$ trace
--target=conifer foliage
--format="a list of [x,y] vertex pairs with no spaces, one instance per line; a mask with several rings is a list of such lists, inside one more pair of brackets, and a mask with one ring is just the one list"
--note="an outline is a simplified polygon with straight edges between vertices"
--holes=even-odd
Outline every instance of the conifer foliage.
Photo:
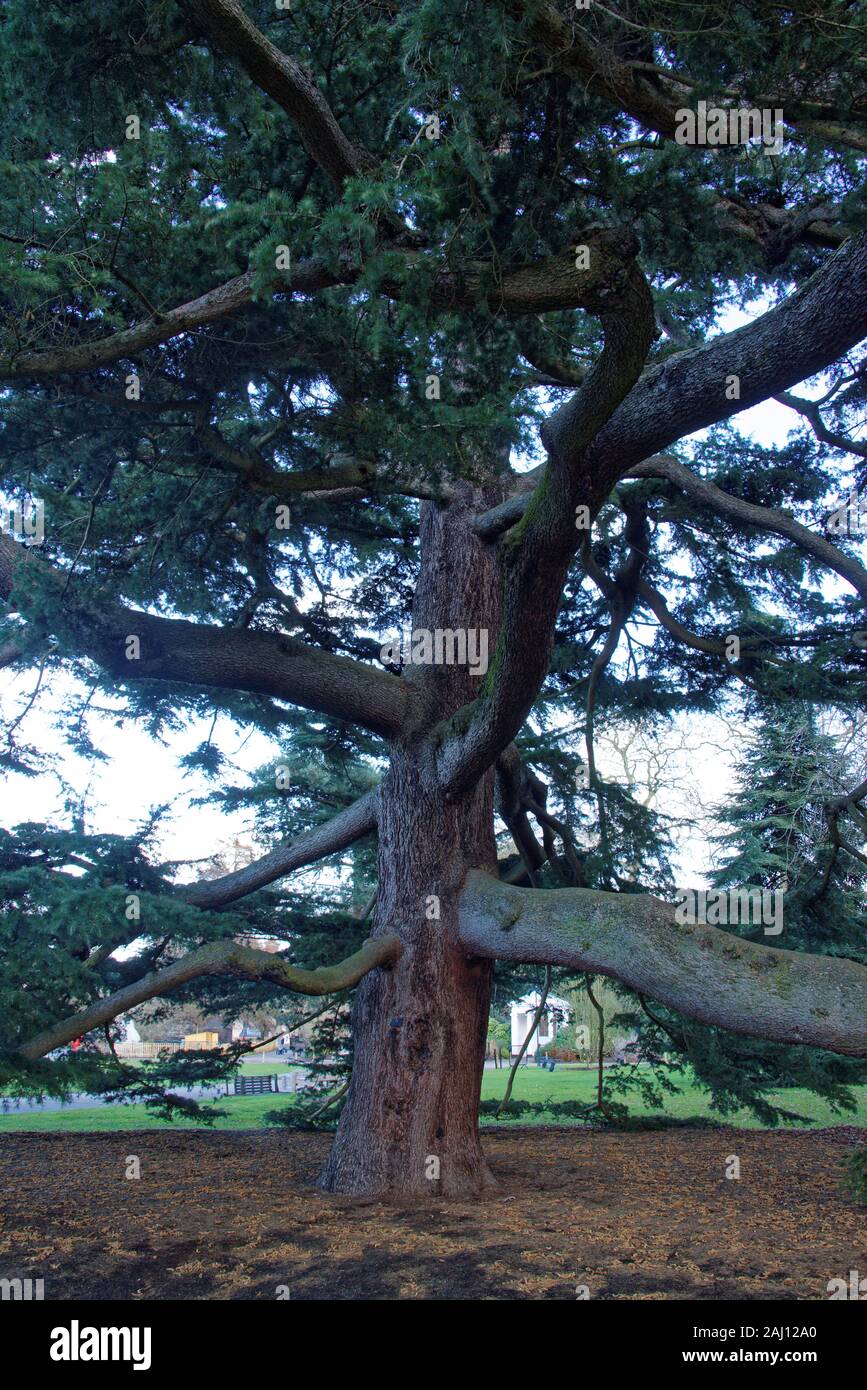
[[[169,1104],[173,1078],[221,1073],[225,1058],[186,1059],[132,1076],[106,1047],[129,1009],[185,999],[209,1009],[267,1006],[289,1026],[324,996],[343,1039],[349,990],[354,990],[349,1086],[323,1183],[332,1190],[464,1193],[489,1182],[475,1131],[489,1006],[553,966],[573,978],[606,974],[644,1005],[719,1097],[755,1100],[781,1075],[838,1095],[867,1055],[864,883],[867,790],[856,744],[867,694],[865,360],[859,345],[867,318],[863,13],[850,1],[722,4],[384,0],[196,0],[51,6],[7,0],[0,10],[0,499],[0,663],[32,681],[1,748],[7,771],[51,778],[37,723],[51,714],[81,756],[97,759],[100,707],[166,738],[199,716],[267,734],[275,754],[246,794],[231,788],[219,731],[187,758],[228,809],[249,802],[263,856],[239,870],[197,881],[161,859],[154,807],[134,837],[89,834],[73,805],[62,824],[8,824],[0,839],[2,1077],[24,1091],[88,1084]],[[663,800],[600,768],[599,739],[628,729],[659,740],[688,720],[720,713],[760,728],[718,851],[717,888],[787,888],[783,931],[675,919],[672,835]],[[783,421],[771,447],[739,428],[739,413],[769,400]],[[316,863],[332,871],[302,893],[291,874]],[[75,1061],[44,1058],[84,1037]]]

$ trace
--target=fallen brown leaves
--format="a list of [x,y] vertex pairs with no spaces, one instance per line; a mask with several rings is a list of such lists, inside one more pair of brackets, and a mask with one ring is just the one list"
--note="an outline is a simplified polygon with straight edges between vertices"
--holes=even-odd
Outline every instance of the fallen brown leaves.
[[[278,1286],[287,1286],[291,1299],[575,1299],[578,1284],[600,1299],[825,1299],[827,1280],[867,1267],[864,1213],[840,1190],[840,1161],[867,1132],[844,1127],[816,1132],[705,1130],[628,1134],[542,1127],[485,1133],[484,1147],[500,1186],[478,1202],[440,1202],[399,1206],[327,1196],[313,1186],[329,1142],[326,1136],[260,1132],[210,1134],[198,1132],[0,1136],[3,1220],[0,1238],[0,1277],[44,1277],[46,1299],[277,1299]],[[128,1154],[141,1158],[141,1180],[124,1178]],[[741,1160],[741,1179],[725,1179],[726,1160],[735,1153]]]

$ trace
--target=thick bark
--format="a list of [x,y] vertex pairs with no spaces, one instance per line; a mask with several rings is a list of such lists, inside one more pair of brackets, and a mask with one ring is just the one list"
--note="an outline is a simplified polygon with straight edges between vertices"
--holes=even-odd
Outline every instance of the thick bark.
[[[495,870],[496,854],[493,832],[493,769],[479,779],[471,790],[451,803],[443,799],[430,743],[412,732],[393,745],[391,765],[379,793],[379,884],[374,939],[384,931],[399,936],[405,949],[394,970],[370,974],[356,993],[353,1022],[355,1049],[351,1087],[335,1141],[321,1180],[330,1191],[420,1196],[477,1193],[491,1181],[482,1156],[476,1123],[489,1014],[491,962],[468,959],[458,940],[457,899],[468,866]],[[495,639],[499,598],[497,559],[471,533],[474,498],[467,486],[464,497],[446,509],[424,506],[421,537],[424,560],[413,615],[413,629],[488,628],[491,642]],[[413,667],[426,709],[426,725],[467,702],[478,682],[466,666]]]
[[584,889],[532,890],[513,888],[482,872],[469,873],[459,907],[460,941],[478,958],[547,963],[610,976],[699,1021],[740,1034],[786,1043],[808,1044],[850,1056],[867,1057],[867,966],[845,958],[812,955],[751,942],[707,924],[677,923],[673,906],[647,895],[616,894]]

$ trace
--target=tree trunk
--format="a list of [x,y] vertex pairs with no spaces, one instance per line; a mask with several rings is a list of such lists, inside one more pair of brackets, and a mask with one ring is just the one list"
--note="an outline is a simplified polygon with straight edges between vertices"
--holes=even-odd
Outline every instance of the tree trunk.
[[[480,865],[496,873],[492,770],[468,793],[448,804],[437,781],[429,728],[475,697],[484,677],[471,674],[466,664],[407,667],[404,677],[419,683],[427,695],[424,728],[412,731],[392,746],[390,768],[381,789],[379,812],[379,883],[374,936],[392,932],[401,938],[405,950],[394,968],[372,972],[358,987],[353,1013],[354,1059],[352,1080],[334,1143],[320,1180],[323,1187],[334,1192],[424,1196],[475,1194],[493,1181],[484,1161],[478,1135],[478,1107],[488,1026],[492,964],[469,956],[458,942],[457,897],[468,869]],[[422,569],[413,609],[413,630],[487,628],[490,651],[497,633],[500,586],[495,552],[473,536],[468,524],[483,497],[467,485],[463,495],[444,511],[426,503],[422,510]]]

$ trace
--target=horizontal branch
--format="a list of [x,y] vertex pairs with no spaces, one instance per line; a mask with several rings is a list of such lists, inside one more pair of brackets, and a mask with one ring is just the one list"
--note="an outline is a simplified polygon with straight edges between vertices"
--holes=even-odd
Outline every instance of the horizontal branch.
[[230,443],[210,424],[199,424],[196,429],[196,437],[207,452],[227,469],[242,476],[251,488],[271,496],[292,498],[350,492],[356,497],[389,493],[443,501],[453,496],[453,489],[448,484],[431,481],[418,474],[391,467],[374,459],[346,458],[320,468],[291,471],[284,471],[271,467],[256,450],[242,449]]
[[[583,231],[580,240],[589,249],[588,269],[577,269],[572,248],[543,261],[502,269],[477,261],[458,269],[444,266],[432,277],[431,308],[471,310],[478,302],[495,312],[516,316],[580,307],[594,313],[604,310],[628,252],[631,235],[618,228],[604,227]],[[0,355],[0,379],[36,379],[89,372],[137,356],[149,348],[210,325],[252,305],[255,273],[250,270],[161,316],[97,339],[65,347],[28,350]],[[274,294],[310,293],[323,288],[355,284],[362,272],[362,264],[346,255],[338,266],[314,256],[274,275],[269,287]],[[402,255],[408,275],[432,254],[407,248],[393,253]],[[398,300],[403,292],[401,279],[383,280],[379,286],[382,293]]]
[[322,825],[315,827],[292,840],[281,843],[263,857],[237,871],[215,879],[205,879],[179,889],[179,896],[187,903],[205,909],[218,908],[250,894],[295,870],[318,861],[347,847],[376,828],[378,791],[373,789]]
[[367,940],[359,951],[335,965],[309,970],[293,967],[278,955],[227,940],[210,943],[187,954],[163,969],[151,973],[64,1020],[50,1026],[19,1047],[21,1056],[34,1060],[107,1023],[147,1000],[158,997],[201,977],[224,976],[277,985],[293,992],[321,996],[350,988],[373,969],[393,965],[401,953],[401,943],[396,935]]
[[198,624],[186,620],[161,618],[114,602],[78,598],[74,588],[65,589],[65,575],[7,536],[0,533],[0,599],[13,600],[16,592],[25,593],[31,576],[51,586],[58,600],[52,618],[62,629],[64,648],[94,660],[123,681],[164,680],[261,694],[359,724],[373,732],[389,737],[401,728],[408,706],[410,687],[398,677],[347,657],[339,656],[278,633]]
[[732,230],[754,242],[762,251],[768,264],[772,266],[784,262],[793,246],[802,241],[810,245],[827,249],[837,249],[851,234],[851,230],[841,218],[839,210],[824,203],[798,208],[781,208],[768,203],[750,203],[739,197],[725,198],[717,196],[716,207],[719,223],[725,230]]
[[828,803],[828,808],[835,811],[839,811],[858,803],[867,797],[867,779],[863,779],[857,786]]
[[479,871],[469,873],[459,903],[459,938],[466,950],[483,958],[552,965],[612,977],[695,1020],[739,1034],[785,1043],[815,1046],[850,1056],[867,1057],[867,966],[841,957],[819,956],[753,943],[709,925],[677,923],[674,907],[648,895],[606,893],[587,889],[532,890],[514,888]]
[[[89,372],[120,361],[138,357],[147,349],[222,320],[253,304],[254,272],[249,270],[160,316],[100,338],[66,347],[15,352],[0,357],[0,378],[38,379],[60,375]],[[347,282],[344,275],[318,258],[312,258],[276,276],[271,287],[275,293],[309,292]],[[352,280],[356,276],[347,270],[346,277]]]

